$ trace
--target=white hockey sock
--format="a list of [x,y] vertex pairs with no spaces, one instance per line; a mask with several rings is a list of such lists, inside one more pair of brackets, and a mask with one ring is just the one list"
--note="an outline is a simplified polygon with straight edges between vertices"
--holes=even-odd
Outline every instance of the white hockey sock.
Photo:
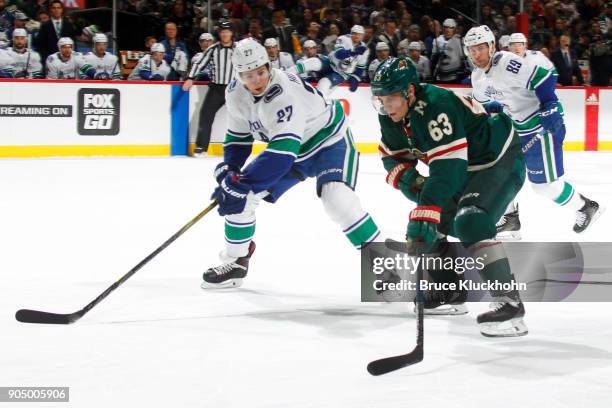
[[535,192],[552,200],[559,205],[564,206],[575,211],[577,211],[583,207],[585,203],[580,194],[575,190],[571,184],[565,181],[559,179],[550,183],[542,184],[531,184]]
[[321,78],[318,83],[317,88],[323,95],[326,99],[328,99],[331,92],[332,83],[331,82],[328,78]]
[[354,191],[345,184],[341,182],[330,182],[323,185],[321,193],[321,199],[326,211],[330,218],[340,226],[352,245],[359,249],[366,243],[372,242],[379,236],[380,232],[370,215],[362,209],[359,198]]

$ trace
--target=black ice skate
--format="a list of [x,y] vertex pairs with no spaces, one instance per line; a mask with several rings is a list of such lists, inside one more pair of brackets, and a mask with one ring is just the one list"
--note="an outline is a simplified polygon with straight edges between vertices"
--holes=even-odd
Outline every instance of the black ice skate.
[[598,203],[587,198],[581,195],[581,198],[585,201],[585,205],[581,209],[576,212],[576,220],[575,224],[573,228],[574,232],[579,233],[583,232],[603,213],[604,209],[603,207],[600,207]]
[[[468,295],[467,290],[459,288],[457,290],[441,291],[426,291],[424,294],[424,315],[462,315],[468,313],[467,305],[465,304]],[[416,302],[415,304],[415,314],[416,312]]]
[[481,314],[477,317],[477,321],[480,327],[481,334],[487,337],[514,337],[523,336],[528,333],[527,327],[523,321],[525,310],[523,305],[517,292],[513,292],[502,296],[496,297],[490,305],[490,311]]
[[234,288],[240,287],[242,284],[243,278],[247,276],[249,260],[253,253],[256,247],[255,243],[251,241],[247,255],[239,258],[229,257],[225,254],[224,250],[220,256],[223,262],[221,265],[214,267],[208,269],[203,275],[204,282],[200,285],[204,289],[211,289]]
[[520,228],[521,230],[521,225],[519,217],[518,206],[517,206],[515,211],[510,212],[503,215],[496,225],[497,231],[496,240],[505,241],[512,241],[521,239]]

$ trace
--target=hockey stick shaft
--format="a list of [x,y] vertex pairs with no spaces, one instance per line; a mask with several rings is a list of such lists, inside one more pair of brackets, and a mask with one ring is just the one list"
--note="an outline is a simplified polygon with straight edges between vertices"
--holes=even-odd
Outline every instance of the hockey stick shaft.
[[138,271],[187,231],[209,212],[216,207],[218,202],[214,201],[186,224],[177,232],[168,239],[118,280],[82,309],[74,313],[65,315],[25,309],[17,310],[16,319],[21,322],[33,323],[69,324],[75,322],[97,305]]

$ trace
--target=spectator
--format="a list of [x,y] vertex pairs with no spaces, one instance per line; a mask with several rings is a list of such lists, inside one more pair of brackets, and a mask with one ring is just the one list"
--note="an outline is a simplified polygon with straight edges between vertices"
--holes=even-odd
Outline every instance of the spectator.
[[581,71],[578,65],[575,54],[571,51],[570,46],[571,41],[569,35],[562,35],[559,41],[560,47],[552,52],[550,58],[554,65],[558,73],[558,84],[565,86],[576,85],[583,85],[584,82]]
[[252,18],[249,23],[249,28],[248,33],[243,37],[245,38],[250,37],[248,38],[252,38],[261,44],[263,44],[264,40],[263,34],[263,30],[260,19],[256,18]]
[[568,31],[567,21],[563,18],[557,18],[555,21],[554,27],[552,33],[554,35],[558,38],[567,33]]
[[397,47],[401,39],[398,31],[396,22],[393,20],[389,20],[385,22],[384,29],[383,33],[380,34],[377,39],[378,42],[385,42],[389,47],[390,54],[393,56],[397,56]]
[[264,39],[271,38],[276,38],[278,42],[280,51],[287,52],[291,54],[294,54],[293,40],[292,35],[295,29],[291,26],[286,24],[285,12],[281,9],[275,9],[272,14],[272,26],[265,30],[263,34]]
[[166,81],[171,71],[170,67],[164,59],[165,49],[162,43],[156,43],[151,46],[151,53],[146,55],[139,60],[138,63],[129,76],[127,80],[161,81]]
[[442,83],[450,84],[451,83],[459,83],[465,73],[465,60],[463,52],[463,48],[460,36],[455,33],[456,25],[456,21],[450,18],[443,21],[443,27],[444,33],[434,40],[432,52],[432,64],[434,72],[433,79]]
[[376,45],[375,51],[376,53],[376,58],[369,64],[368,69],[368,77],[370,81],[373,77],[376,70],[379,66],[381,64],[385,61],[390,57],[390,48],[388,43],[380,41]]
[[232,0],[225,4],[224,8],[228,11],[230,18],[242,19],[246,19],[247,15],[249,14],[250,10],[249,6],[242,0]]
[[312,22],[315,22],[311,9],[307,8],[303,10],[303,16],[301,17],[300,22],[296,25],[296,29],[298,33],[302,36],[306,36],[307,35],[307,31],[309,27]]
[[368,21],[370,13],[370,8],[365,4],[365,0],[352,0],[350,5],[349,7],[352,12],[358,14],[363,22],[364,22]]
[[0,0],[0,32],[6,32],[10,30],[13,26],[13,22],[14,18],[13,14],[7,10],[6,5],[6,0]]
[[508,16],[506,20],[505,26],[504,30],[501,31],[502,35],[510,35],[513,33],[518,32],[516,17],[514,16]]
[[264,45],[268,54],[269,59],[272,68],[276,68],[285,71],[289,68],[295,65],[293,58],[290,53],[284,52],[280,52],[278,42],[275,38],[269,38],[264,41]]
[[549,30],[545,26],[546,20],[544,16],[537,16],[535,22],[535,27],[530,30],[529,44],[531,44],[532,49],[538,50],[543,47],[549,45],[551,35]]
[[[599,33],[596,33],[592,38],[589,47],[589,63],[591,75],[591,86],[610,86],[610,73],[612,69],[612,57],[610,41],[603,36],[599,28]],[[598,23],[594,22],[593,26],[597,25],[599,27]]]
[[335,23],[331,24],[330,23],[328,35],[323,39],[322,44],[324,47],[324,54],[328,54],[334,50],[335,45],[336,41],[340,35],[340,30],[338,26]]
[[164,47],[165,51],[165,55],[164,59],[171,68],[171,72],[167,80],[180,80],[186,73],[188,66],[188,53],[186,45],[183,41],[178,39],[177,34],[178,34],[177,25],[173,22],[167,22],[165,25],[165,39],[160,42]]
[[[194,19],[192,14],[186,7],[184,0],[175,0],[172,4],[171,11],[169,16],[166,22],[172,22],[176,24],[177,30],[177,37],[179,38],[186,39],[190,38],[193,32],[193,25]],[[184,53],[188,54],[187,48]]]
[[316,42],[319,42],[321,37],[320,36],[320,26],[317,22],[313,21],[311,22],[310,22],[305,36],[301,38],[301,41],[302,45],[305,41],[309,40],[312,40]]
[[364,34],[363,41],[368,49],[369,56],[373,56],[375,55],[375,51],[376,43],[374,33],[374,27],[370,26],[371,25],[366,25],[364,28]]
[[481,8],[481,12],[482,24],[486,25],[493,31],[495,35],[499,35],[501,31],[494,17],[491,6],[488,4],[484,4]]
[[400,38],[403,39],[407,38],[410,28],[412,24],[412,15],[408,12],[407,12],[401,17],[400,21],[400,25],[398,29]]
[[413,62],[417,68],[417,72],[419,75],[419,80],[423,82],[427,82],[431,80],[431,68],[429,59],[421,54],[422,49],[420,43],[415,41],[410,43],[408,47],[408,51],[409,57]]
[[68,37],[74,40],[78,33],[77,29],[73,23],[65,17],[63,16],[64,12],[63,3],[59,0],[52,0],[50,4],[50,9],[51,19],[41,25],[40,33],[37,37],[38,44],[35,44],[44,61],[50,55],[58,51],[58,47],[57,45],[59,38]]
[[153,44],[157,43],[158,42],[155,36],[147,36],[145,39],[145,48],[148,50],[150,50]]

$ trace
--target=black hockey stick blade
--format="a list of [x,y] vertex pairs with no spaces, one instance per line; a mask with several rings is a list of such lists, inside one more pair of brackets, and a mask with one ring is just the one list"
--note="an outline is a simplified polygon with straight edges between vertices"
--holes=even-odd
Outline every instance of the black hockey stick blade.
[[59,314],[27,309],[21,309],[16,312],[15,318],[20,322],[27,323],[52,324],[70,324],[75,322],[81,318],[84,314],[83,310],[69,314]]
[[382,375],[414,364],[421,362],[424,355],[422,346],[417,345],[413,351],[407,354],[384,358],[370,362],[367,367],[367,370],[371,375],[376,376]]

